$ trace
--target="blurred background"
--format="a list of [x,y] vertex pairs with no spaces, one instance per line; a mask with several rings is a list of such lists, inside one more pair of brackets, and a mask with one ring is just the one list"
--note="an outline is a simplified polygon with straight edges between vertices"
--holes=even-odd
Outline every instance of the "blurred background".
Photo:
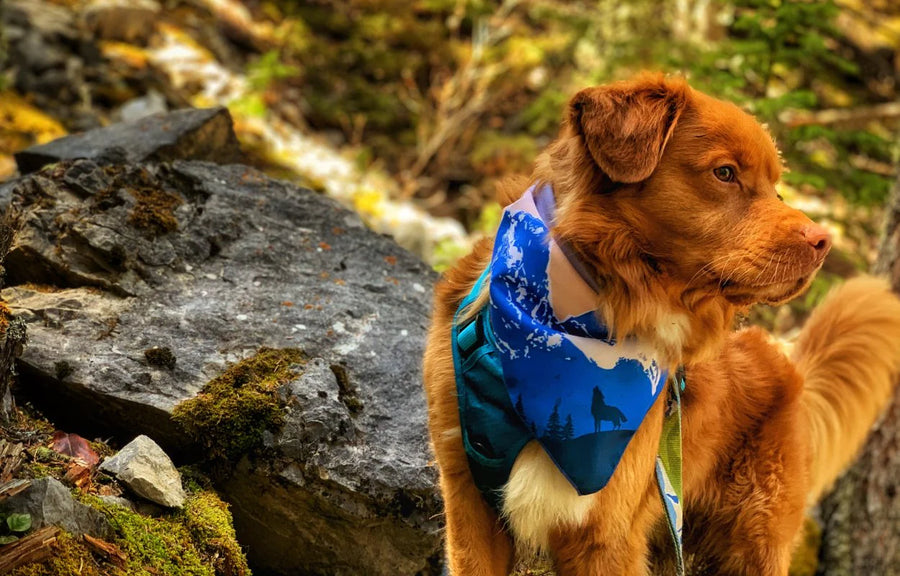
[[789,169],[783,183],[785,199],[833,228],[838,241],[825,270],[807,295],[783,310],[759,308],[751,319],[788,333],[835,279],[867,267],[874,256],[884,203],[896,173],[900,119],[900,2],[889,0],[326,0],[4,0],[3,5],[3,57],[0,86],[0,180],[14,176],[13,152],[64,134],[174,108],[225,105],[232,112],[240,140],[254,165],[278,177],[297,181],[356,208],[373,228],[389,234],[441,270],[467,251],[472,238],[492,229],[500,211],[493,199],[495,182],[509,173],[528,172],[533,158],[556,134],[565,100],[581,87],[627,77],[644,68],[685,74],[696,87],[740,104],[768,124],[780,144]]

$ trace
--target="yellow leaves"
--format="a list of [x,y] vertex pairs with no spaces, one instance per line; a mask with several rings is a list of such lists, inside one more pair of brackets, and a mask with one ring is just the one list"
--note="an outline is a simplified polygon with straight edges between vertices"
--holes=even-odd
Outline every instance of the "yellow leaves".
[[503,209],[498,202],[488,202],[483,207],[476,223],[473,228],[473,232],[489,235],[495,231],[499,225]]
[[508,52],[510,64],[518,68],[531,68],[539,65],[543,62],[544,52],[533,40],[527,37],[514,37],[509,39],[508,44]]
[[353,203],[355,210],[365,218],[379,217],[383,214],[385,195],[383,191],[361,188],[356,193],[353,198]]
[[791,204],[799,196],[799,192],[795,187],[788,184],[780,180],[776,185],[776,191],[782,198],[786,203]]
[[859,46],[872,51],[878,48],[894,49],[900,42],[900,11],[887,2],[880,9],[877,17],[870,17],[869,0],[838,0],[836,4],[843,9],[837,22],[842,31]]
[[28,145],[35,143],[42,144],[65,135],[66,131],[60,123],[31,104],[14,92],[10,91],[0,92],[0,152],[11,153],[18,149],[10,149],[3,145],[5,141],[26,135],[31,141]]
[[147,52],[142,48],[128,43],[111,41],[101,41],[99,45],[102,55],[108,59],[123,62],[128,66],[135,69],[141,70],[146,68],[149,60]]
[[832,167],[835,165],[836,159],[833,151],[822,149],[818,149],[809,154],[809,160],[816,165],[826,168]]
[[14,92],[10,91],[2,91],[0,95],[0,181],[12,175],[16,168],[12,154],[35,144],[42,144],[66,135],[66,131],[58,121],[38,109]]

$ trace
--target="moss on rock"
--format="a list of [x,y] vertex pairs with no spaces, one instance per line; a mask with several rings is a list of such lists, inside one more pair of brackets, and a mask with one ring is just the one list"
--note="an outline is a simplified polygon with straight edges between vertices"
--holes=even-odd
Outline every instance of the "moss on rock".
[[158,517],[148,517],[118,505],[106,503],[96,496],[76,492],[77,498],[105,514],[116,534],[110,542],[121,551],[125,561],[115,564],[93,553],[82,539],[64,532],[53,546],[54,551],[49,559],[21,566],[12,572],[9,576],[70,576],[74,574],[91,576],[251,576],[246,559],[237,541],[228,506],[213,491],[199,488],[195,482],[189,489],[189,495],[183,509],[169,511]]
[[278,388],[298,376],[305,362],[305,355],[298,349],[277,349],[261,348],[255,355],[231,366],[219,376],[207,383],[198,395],[179,404],[173,411],[173,417],[197,443],[205,448],[211,460],[225,459],[235,460],[241,455],[261,446],[264,431],[277,429],[283,424],[283,404],[278,395]]
[[[228,505],[212,490],[210,481],[193,467],[181,468],[184,487],[188,495],[183,508],[166,510],[153,517],[143,515],[129,508],[103,501],[97,494],[119,495],[122,487],[111,477],[99,472],[84,488],[75,488],[72,493],[75,499],[104,513],[114,534],[106,541],[120,550],[125,560],[116,558],[114,562],[105,554],[90,546],[79,536],[62,532],[54,544],[50,558],[21,566],[10,572],[9,576],[203,576],[249,576],[250,572],[243,552],[237,540]],[[51,436],[56,427],[44,419],[28,405],[16,410],[12,423],[0,428],[0,438],[6,435],[25,439],[24,462],[11,470],[16,478],[33,478],[52,477],[72,486],[66,475],[71,469],[72,460],[49,447]],[[103,442],[90,442],[92,449],[102,456],[112,455],[113,450]]]
[[217,574],[236,575],[234,576],[249,574],[246,559],[237,541],[231,515],[226,504],[214,493],[208,490],[198,492],[186,501],[184,509],[184,523],[201,553],[211,564]]

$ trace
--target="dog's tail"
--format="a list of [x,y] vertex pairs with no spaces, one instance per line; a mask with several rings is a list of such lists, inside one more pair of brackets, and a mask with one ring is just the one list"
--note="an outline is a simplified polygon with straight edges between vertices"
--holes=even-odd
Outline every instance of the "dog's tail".
[[886,282],[872,277],[860,277],[849,281],[833,291],[811,316],[800,335],[794,349],[793,355],[798,369],[805,379],[802,402],[812,450],[809,502],[816,501],[855,456],[872,425],[890,399],[900,366],[900,300],[891,292]]

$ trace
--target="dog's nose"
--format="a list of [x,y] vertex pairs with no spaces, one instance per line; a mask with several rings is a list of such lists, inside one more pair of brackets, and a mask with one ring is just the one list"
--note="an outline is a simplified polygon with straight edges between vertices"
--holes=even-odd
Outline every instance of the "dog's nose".
[[817,258],[824,258],[829,251],[832,244],[832,237],[830,232],[825,227],[812,223],[803,227],[800,232],[807,243],[813,248],[816,253]]

